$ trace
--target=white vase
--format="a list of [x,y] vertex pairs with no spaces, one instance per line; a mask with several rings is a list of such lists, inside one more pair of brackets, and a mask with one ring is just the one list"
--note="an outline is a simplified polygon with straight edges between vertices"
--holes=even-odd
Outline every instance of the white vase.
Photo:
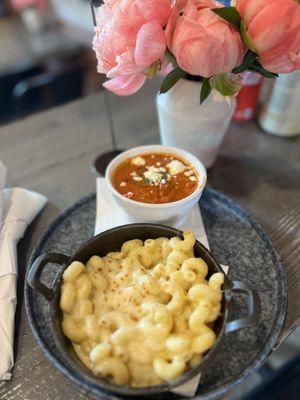
[[220,145],[230,122],[235,109],[236,103],[235,99],[231,100],[230,105],[227,101],[219,102],[215,101],[211,94],[200,107],[200,95],[201,83],[196,81],[181,79],[167,93],[157,95],[157,107],[161,139],[163,145],[175,146],[181,148],[190,152],[200,159],[206,168],[212,167],[218,153]]

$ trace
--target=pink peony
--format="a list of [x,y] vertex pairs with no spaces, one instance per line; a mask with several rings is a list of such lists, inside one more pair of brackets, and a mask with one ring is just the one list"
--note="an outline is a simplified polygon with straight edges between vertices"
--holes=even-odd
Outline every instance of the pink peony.
[[230,72],[235,67],[242,63],[245,52],[245,48],[238,32],[225,21],[214,13],[210,8],[224,7],[221,3],[211,0],[190,0],[187,4],[181,16],[176,6],[174,7],[166,29],[167,43],[170,50],[174,55],[179,66],[185,71],[190,74],[205,77],[210,77],[216,74]]
[[237,0],[237,8],[242,18],[243,23],[245,24],[246,36],[245,40],[251,49],[258,53],[261,64],[268,70],[275,73],[288,73],[300,68],[300,4],[295,0]]
[[175,1],[176,5],[176,6],[179,11],[179,12],[183,11],[187,4],[189,0],[177,0]]
[[147,76],[152,76],[160,70],[163,55],[166,48],[166,39],[163,29],[171,10],[171,0],[106,0],[104,5],[98,8],[96,33],[93,42],[93,48],[96,54],[98,61],[98,73],[105,73],[110,80],[103,84],[106,88],[119,95],[129,95],[134,93],[139,90],[144,83]]

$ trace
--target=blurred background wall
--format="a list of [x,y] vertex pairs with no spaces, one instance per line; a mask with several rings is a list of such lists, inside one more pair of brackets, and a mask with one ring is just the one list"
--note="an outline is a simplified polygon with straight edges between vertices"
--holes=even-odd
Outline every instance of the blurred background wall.
[[0,46],[2,50],[0,56],[0,124],[4,124],[21,117],[59,105],[102,89],[102,77],[96,72],[96,61],[91,46],[94,31],[89,0],[0,0]]

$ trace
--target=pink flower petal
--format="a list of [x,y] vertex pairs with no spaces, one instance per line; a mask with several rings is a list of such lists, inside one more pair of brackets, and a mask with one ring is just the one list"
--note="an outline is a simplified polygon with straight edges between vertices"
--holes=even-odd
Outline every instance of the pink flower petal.
[[108,72],[107,75],[108,78],[112,78],[119,75],[131,75],[136,74],[140,72],[140,68],[136,65],[134,57],[134,51],[132,48],[128,48],[126,52],[122,53],[121,55],[117,55],[116,58],[117,65]]
[[163,56],[161,60],[161,64],[160,75],[165,76],[169,74],[174,68],[171,62],[164,56]]
[[168,17],[171,11],[171,1],[169,0],[136,0],[136,1],[141,12],[145,19],[149,21],[155,20],[156,21],[163,27],[166,23]]
[[137,37],[135,53],[135,59],[136,63],[139,67],[144,68],[151,66],[151,64],[161,58],[165,51],[166,47],[166,38],[164,33],[162,29],[159,24],[155,21],[151,21],[143,25],[139,31]]
[[175,4],[174,8],[177,7],[177,8],[180,12],[183,11],[186,6],[188,2],[188,0],[176,0],[176,4]]
[[128,75],[118,76],[104,83],[103,86],[107,89],[120,96],[125,96],[133,94],[137,92],[143,85],[146,79],[145,75],[141,73],[134,75]]
[[176,5],[172,8],[172,11],[168,19],[166,29],[166,39],[167,45],[170,50],[171,47],[172,39],[173,35],[177,22],[179,18],[179,11]]
[[300,5],[294,0],[238,0],[237,5],[238,10],[246,26],[247,32],[251,39],[257,51],[261,63],[267,70],[278,73],[288,73],[293,71],[299,69],[300,39]]

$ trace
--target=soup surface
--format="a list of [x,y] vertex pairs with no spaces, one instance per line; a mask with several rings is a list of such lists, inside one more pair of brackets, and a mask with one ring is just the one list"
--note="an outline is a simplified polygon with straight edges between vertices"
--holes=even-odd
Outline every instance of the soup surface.
[[196,190],[199,184],[198,173],[190,163],[174,154],[158,153],[151,153],[127,159],[120,164],[115,170],[112,178],[115,189],[125,197],[141,202],[146,203],[159,204],[172,202],[180,200],[188,196]]

